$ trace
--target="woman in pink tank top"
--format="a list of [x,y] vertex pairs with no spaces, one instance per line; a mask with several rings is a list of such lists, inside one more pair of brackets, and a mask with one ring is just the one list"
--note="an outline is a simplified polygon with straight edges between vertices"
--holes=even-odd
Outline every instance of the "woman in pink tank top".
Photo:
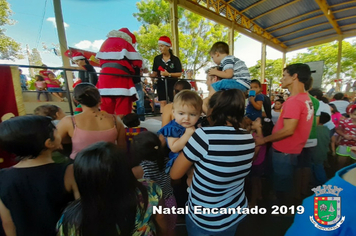
[[125,131],[123,124],[115,116],[99,110],[101,99],[99,92],[95,86],[89,83],[80,83],[74,89],[74,98],[78,103],[82,105],[83,112],[73,116],[68,116],[62,119],[57,126],[58,131],[62,138],[62,143],[67,143],[72,142],[72,152],[69,158],[74,159],[77,153],[83,149],[95,143],[102,141],[114,143],[121,148],[126,150]]

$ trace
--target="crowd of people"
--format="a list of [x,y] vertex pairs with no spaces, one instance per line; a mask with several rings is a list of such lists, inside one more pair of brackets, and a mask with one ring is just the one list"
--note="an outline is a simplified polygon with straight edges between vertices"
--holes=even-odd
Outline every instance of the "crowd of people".
[[[135,51],[136,38],[127,28],[109,33],[98,54],[103,73],[97,78],[87,78],[74,87],[73,100],[80,109],[73,116],[66,116],[58,106],[44,105],[37,108],[34,115],[16,117],[0,123],[0,148],[17,156],[19,162],[12,167],[0,171],[0,214],[5,235],[71,235],[174,235],[178,216],[174,209],[182,209],[185,215],[185,222],[188,235],[235,235],[247,214],[239,212],[231,213],[230,209],[251,209],[259,205],[264,197],[263,189],[268,188],[269,194],[278,206],[290,206],[304,199],[305,214],[298,214],[286,235],[299,235],[301,227],[308,228],[308,235],[318,235],[319,231],[309,220],[309,216],[313,216],[314,206],[310,189],[325,184],[334,184],[343,189],[341,211],[346,217],[345,224],[334,230],[335,235],[356,235],[354,207],[351,201],[355,192],[356,160],[356,106],[346,101],[343,94],[337,93],[330,102],[318,88],[312,88],[312,73],[308,65],[299,63],[285,66],[280,86],[290,92],[284,96],[273,94],[273,98],[262,93],[261,83],[257,80],[251,80],[248,69],[243,61],[229,54],[229,46],[223,42],[216,42],[208,52],[217,66],[207,70],[208,97],[202,99],[187,80],[179,80],[182,70],[179,58],[172,54],[170,39],[166,36],[159,37],[158,43],[161,54],[155,57],[150,76],[157,80],[157,91],[162,113],[162,127],[157,133],[153,133],[140,126],[143,104],[137,103],[137,114],[132,113],[132,102],[145,96],[152,99],[155,90],[146,80],[141,84],[141,74],[144,69],[141,56]],[[46,82],[48,91],[60,94],[52,82],[49,71],[46,78],[38,78],[38,89]],[[330,167],[338,171],[330,181],[324,170]],[[84,60],[83,66],[88,65],[82,55],[67,54],[73,59]],[[332,154],[328,158],[329,146]],[[150,100],[149,108],[154,109]],[[197,208],[204,210],[196,213]]]

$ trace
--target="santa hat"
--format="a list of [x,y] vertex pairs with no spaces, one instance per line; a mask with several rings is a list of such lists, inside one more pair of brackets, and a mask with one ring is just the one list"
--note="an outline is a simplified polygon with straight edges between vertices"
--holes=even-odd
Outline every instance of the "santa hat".
[[132,65],[133,65],[141,68],[143,59],[141,55],[137,52],[134,46],[136,42],[136,38],[134,34],[132,34],[127,28],[123,28],[119,30],[114,30],[110,32],[107,36],[108,37],[103,43],[99,51],[96,55],[96,58],[103,60],[121,60],[126,58],[131,61]]
[[170,38],[167,36],[161,36],[158,41],[158,44],[162,44],[166,46],[171,47],[172,45]]
[[137,41],[135,35],[130,32],[128,28],[120,28],[122,29],[110,31],[107,36],[108,37],[121,38],[123,39],[132,45],[135,45]]
[[76,60],[78,60],[85,59],[84,55],[80,52],[74,51],[76,52],[73,52],[69,50],[68,50],[63,54],[66,56],[70,58],[75,61]]

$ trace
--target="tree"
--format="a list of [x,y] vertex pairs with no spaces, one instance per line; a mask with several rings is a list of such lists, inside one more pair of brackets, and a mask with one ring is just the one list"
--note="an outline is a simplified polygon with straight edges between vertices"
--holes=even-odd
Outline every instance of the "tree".
[[15,41],[11,38],[5,35],[5,31],[6,31],[3,27],[6,25],[10,25],[14,24],[14,21],[13,21],[9,18],[12,13],[8,3],[6,0],[0,0],[0,59],[10,59],[12,60],[16,58],[23,58],[22,54],[20,52],[21,49],[20,44]]
[[[33,52],[29,54],[29,64],[35,66],[41,66],[43,64],[41,56],[39,51],[35,48],[33,48],[32,51]],[[42,69],[34,69],[35,73],[35,74],[39,74],[39,71]]]
[[[270,85],[271,81],[272,83],[273,84],[279,84],[281,79],[283,66],[282,63],[282,59],[278,59],[274,60],[267,59],[266,61],[265,72],[265,77]],[[251,79],[254,79],[261,80],[261,60],[258,60],[256,65],[249,68],[250,73],[251,75]]]
[[[337,71],[338,43],[339,42],[332,42],[307,48],[308,53],[298,53],[296,57],[288,60],[288,64],[299,63],[303,63],[315,61],[324,61],[324,68],[322,82],[323,85],[330,84],[335,85],[335,82]],[[342,47],[341,70],[340,78],[344,79],[343,80],[343,84],[347,84],[349,88],[356,78],[356,41],[350,43],[343,40]],[[274,60],[266,60],[266,79],[272,79],[274,84],[279,84],[280,79],[283,67],[282,66],[282,59],[278,59]],[[251,75],[253,79],[260,79],[261,75],[260,73],[261,65],[260,59],[255,66],[249,68]]]
[[[199,15],[179,7],[178,10],[179,24],[179,36],[180,58],[182,66],[185,70],[190,69],[196,74],[198,70],[205,67],[211,60],[208,52],[213,43],[219,41],[228,41],[227,31],[224,26],[211,21],[204,18]],[[163,0],[143,0],[137,4],[138,13],[134,13],[134,17],[142,24],[138,32],[135,32],[138,43],[138,50],[146,60],[145,59],[147,65],[151,65],[155,56],[159,55],[157,43],[159,37],[165,35],[171,37],[170,14],[169,3]],[[236,39],[238,36],[236,33]]]
[[[314,61],[324,61],[324,68],[322,84],[334,84],[335,78],[336,80],[337,70],[338,46],[338,42],[332,42],[330,43],[322,44],[317,46],[309,47],[307,53],[298,53],[295,58],[291,59],[290,63],[302,63]],[[343,40],[342,45],[341,72],[340,77],[344,83],[351,83],[356,77],[356,63],[355,65],[356,57],[356,42],[350,43]]]

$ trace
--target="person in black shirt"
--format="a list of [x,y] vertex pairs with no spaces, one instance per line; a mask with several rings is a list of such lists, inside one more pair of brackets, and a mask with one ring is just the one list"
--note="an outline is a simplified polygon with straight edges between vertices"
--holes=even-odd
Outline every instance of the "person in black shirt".
[[[165,36],[161,36],[158,41],[159,49],[162,53],[154,58],[153,68],[150,77],[154,78],[158,77],[157,86],[158,100],[160,101],[160,105],[161,113],[164,106],[169,102],[173,102],[173,89],[174,85],[178,80],[178,79],[182,74],[182,66],[180,61],[178,57],[174,56],[172,51],[170,48],[172,45],[169,37]],[[167,91],[166,93],[165,81],[161,78],[164,77],[167,79]],[[168,91],[168,101],[167,99],[166,94]]]
[[94,68],[83,54],[79,52],[72,52],[69,50],[67,50],[65,54],[66,56],[71,58],[75,64],[77,64],[81,69],[85,69],[80,71],[79,72],[78,77],[80,78],[81,82],[88,82],[94,84],[92,85],[96,85],[98,80],[98,77],[96,73],[87,73],[90,72],[96,72]]

